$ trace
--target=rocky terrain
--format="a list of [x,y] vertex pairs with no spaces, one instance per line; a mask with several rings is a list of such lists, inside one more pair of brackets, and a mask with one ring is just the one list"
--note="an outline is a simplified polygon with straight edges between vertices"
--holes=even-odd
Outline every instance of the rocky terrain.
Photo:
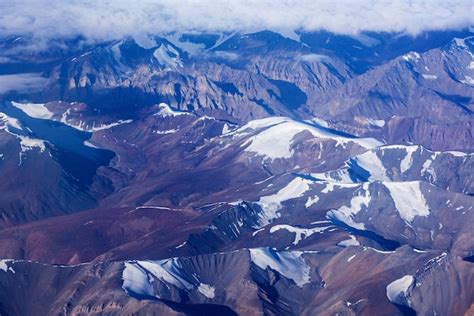
[[0,38],[0,76],[21,76],[36,79],[30,89],[0,92],[0,315],[395,315],[474,315],[474,139],[474,35],[468,30],[423,33],[417,37],[400,34],[366,32],[357,37],[321,32],[300,32],[298,41],[268,30],[254,33],[164,34],[153,36],[151,46],[142,45],[133,38],[92,44],[76,39],[43,53],[21,53],[19,48],[31,39],[24,37]]

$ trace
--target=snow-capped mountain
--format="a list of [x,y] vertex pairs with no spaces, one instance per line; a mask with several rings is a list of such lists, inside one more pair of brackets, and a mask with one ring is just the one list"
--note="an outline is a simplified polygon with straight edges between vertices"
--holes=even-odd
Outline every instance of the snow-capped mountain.
[[147,45],[132,37],[89,44],[79,39],[54,42],[48,52],[27,53],[16,50],[30,40],[25,37],[9,37],[0,40],[0,76],[34,76],[42,79],[26,89],[0,89],[0,259],[0,315],[98,314],[281,315],[469,315],[473,313],[474,199],[473,112],[474,38],[470,30],[426,32],[415,38],[404,34],[364,32],[356,36],[300,31],[297,39],[272,31],[251,32],[166,33],[150,36]]

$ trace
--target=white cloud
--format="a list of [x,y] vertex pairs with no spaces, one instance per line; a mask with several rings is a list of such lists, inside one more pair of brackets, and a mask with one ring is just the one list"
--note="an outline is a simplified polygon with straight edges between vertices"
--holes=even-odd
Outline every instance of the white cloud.
[[212,54],[216,57],[228,60],[232,60],[231,61],[239,59],[239,55],[235,53],[223,51],[216,51]]
[[0,94],[2,94],[11,91],[19,91],[34,90],[39,89],[45,86],[47,82],[47,79],[40,76],[40,74],[34,73],[23,73],[25,74],[0,75]]
[[53,37],[66,37],[82,35],[91,40],[118,39],[130,35],[142,39],[144,34],[155,34],[176,31],[251,31],[268,29],[291,33],[292,30],[302,29],[309,30],[325,29],[334,32],[354,35],[363,30],[380,31],[405,31],[415,35],[424,30],[454,28],[473,25],[472,0],[443,1],[435,0],[406,0],[390,1],[360,0],[356,1],[348,0],[337,1],[295,0],[256,0],[199,0],[116,1],[60,0],[56,1],[42,0],[30,1],[1,1],[0,6],[0,35],[32,35],[41,41]]
[[0,56],[0,63],[13,63],[16,61],[13,59],[8,57],[2,56]]
[[313,62],[321,62],[321,61],[329,59],[329,57],[325,55],[317,54],[304,54],[306,55],[302,55],[298,58],[300,61],[312,63]]

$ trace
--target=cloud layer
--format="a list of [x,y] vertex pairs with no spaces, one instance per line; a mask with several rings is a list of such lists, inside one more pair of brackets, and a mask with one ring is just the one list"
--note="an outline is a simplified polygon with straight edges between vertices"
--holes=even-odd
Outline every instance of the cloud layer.
[[0,95],[12,91],[18,91],[35,90],[43,88],[47,84],[47,79],[40,76],[40,74],[34,73],[26,73],[24,74],[0,75]]
[[443,1],[435,0],[418,1],[414,0],[380,1],[368,0],[319,1],[315,0],[192,0],[121,1],[31,0],[29,1],[2,1],[0,5],[0,35],[31,35],[38,39],[49,39],[53,37],[69,37],[80,35],[92,40],[117,39],[128,35],[137,37],[146,34],[165,33],[175,31],[253,31],[267,29],[284,32],[290,32],[297,29],[312,30],[324,29],[342,34],[355,34],[364,30],[406,32],[416,34],[424,30],[450,29],[474,25],[472,0]]

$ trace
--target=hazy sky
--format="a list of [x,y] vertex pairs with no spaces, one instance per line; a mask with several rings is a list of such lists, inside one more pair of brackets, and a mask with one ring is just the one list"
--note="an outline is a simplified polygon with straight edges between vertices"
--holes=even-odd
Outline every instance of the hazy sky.
[[297,29],[313,30],[324,29],[340,33],[353,34],[362,30],[383,31],[404,31],[415,34],[423,30],[457,28],[474,24],[473,19],[474,14],[472,0],[444,1],[431,0],[425,1],[394,0],[388,1],[359,0],[331,1],[301,0],[297,1],[283,0],[227,0],[121,1],[52,1],[48,0],[12,1],[7,0],[0,3],[0,35],[25,34],[34,35],[39,41],[53,37],[68,37],[76,35],[83,35],[90,40],[115,39],[128,35],[135,36],[175,31],[252,31],[267,29],[286,32]]

